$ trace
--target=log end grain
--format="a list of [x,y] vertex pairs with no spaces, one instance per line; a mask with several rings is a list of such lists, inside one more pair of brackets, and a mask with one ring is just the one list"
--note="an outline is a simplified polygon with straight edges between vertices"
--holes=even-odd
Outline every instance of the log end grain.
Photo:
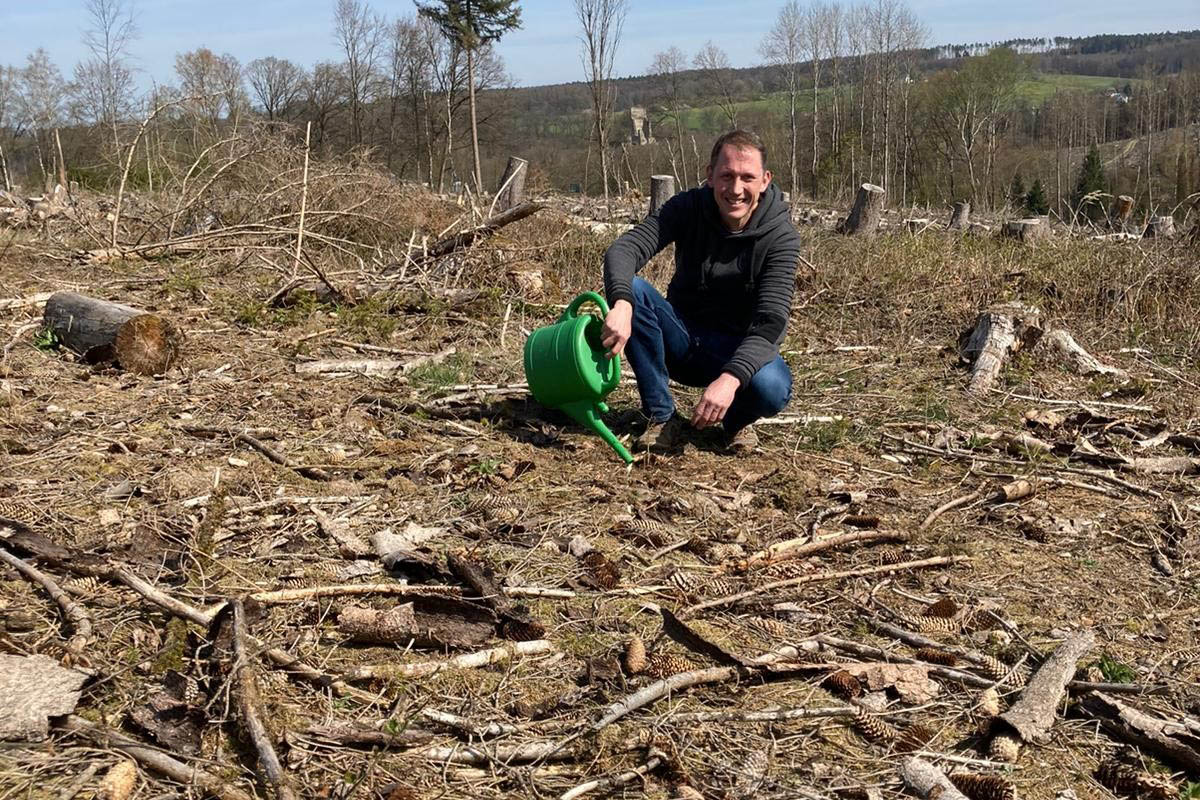
[[115,338],[113,350],[116,361],[125,370],[142,375],[162,375],[179,361],[184,341],[183,333],[174,325],[163,317],[148,313],[132,317],[120,327]]

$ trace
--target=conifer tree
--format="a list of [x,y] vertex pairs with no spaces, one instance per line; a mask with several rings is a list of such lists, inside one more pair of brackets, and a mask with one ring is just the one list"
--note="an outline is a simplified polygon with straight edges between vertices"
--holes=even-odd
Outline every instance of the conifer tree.
[[1025,197],[1024,203],[1026,211],[1032,215],[1041,216],[1049,213],[1049,206],[1041,180],[1038,177],[1034,182],[1031,188]]
[[1082,218],[1096,220],[1103,216],[1104,210],[1103,203],[1096,198],[1088,199],[1093,192],[1107,192],[1107,183],[1099,150],[1093,143],[1084,159],[1071,199],[1072,206]]
[[475,92],[475,55],[478,49],[488,43],[500,39],[504,34],[521,26],[520,9],[516,0],[435,0],[427,3],[416,2],[418,12],[435,23],[449,40],[465,51],[467,56],[469,100],[476,189],[477,193],[482,193],[482,178],[479,152]]
[[1024,205],[1026,193],[1026,189],[1021,174],[1018,172],[1014,174],[1010,188],[1008,198],[1011,206],[1018,209]]

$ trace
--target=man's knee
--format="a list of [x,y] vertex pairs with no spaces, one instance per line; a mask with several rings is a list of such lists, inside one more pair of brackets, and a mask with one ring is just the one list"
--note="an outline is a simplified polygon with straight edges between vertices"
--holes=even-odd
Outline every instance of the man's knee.
[[766,416],[777,414],[786,406],[790,399],[792,388],[792,376],[785,362],[777,358],[760,369],[751,379],[750,388],[755,395],[759,406]]
[[632,283],[632,291],[635,301],[635,306],[644,306],[649,305],[648,301],[658,293],[654,286],[647,280],[639,276],[635,276]]

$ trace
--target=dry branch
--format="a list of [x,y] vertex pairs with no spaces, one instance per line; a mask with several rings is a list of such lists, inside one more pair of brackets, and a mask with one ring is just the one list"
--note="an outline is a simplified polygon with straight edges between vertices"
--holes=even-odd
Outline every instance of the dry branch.
[[1032,346],[1041,338],[1042,330],[1039,310],[1016,302],[993,307],[979,314],[972,327],[960,337],[960,355],[964,362],[972,364],[972,372],[968,392],[978,397],[984,395],[995,382],[1009,356]]
[[251,795],[231,786],[219,777],[199,767],[186,764],[156,748],[142,743],[117,731],[75,715],[68,715],[54,726],[57,730],[81,736],[88,739],[100,747],[109,748],[130,757],[146,768],[159,773],[185,786],[195,787],[205,795],[224,800],[252,800]]
[[261,710],[262,706],[256,680],[247,647],[247,634],[245,622],[245,612],[242,600],[236,598],[232,602],[232,645],[235,664],[234,676],[237,689],[235,693],[241,719],[257,752],[260,765],[274,789],[278,800],[297,800],[297,796],[291,785],[291,780],[282,767],[263,721]]
[[64,616],[71,626],[73,633],[65,647],[69,659],[77,660],[81,658],[85,647],[92,640],[93,630],[91,618],[86,608],[80,603],[72,599],[51,577],[19,558],[0,547],[0,559],[11,566],[31,581],[41,586],[59,606]]
[[451,347],[434,354],[404,361],[388,359],[326,359],[303,362],[296,365],[296,374],[317,375],[331,375],[357,374],[372,377],[395,377],[406,374],[419,367],[440,363],[457,352],[456,347]]
[[554,644],[547,640],[532,640],[519,642],[473,653],[464,654],[440,661],[405,664],[363,665],[351,668],[344,675],[345,680],[389,680],[403,678],[425,677],[450,669],[463,669],[484,667],[511,660],[518,655],[538,655],[555,652]]
[[530,216],[543,208],[540,203],[526,202],[486,220],[479,226],[444,239],[431,246],[428,251],[428,258],[438,258],[472,245],[477,241],[491,236],[499,229]]
[[980,499],[986,494],[986,488],[980,488],[974,492],[951,500],[932,511],[919,526],[918,530],[923,531],[927,529],[942,515],[949,511]]
[[723,682],[736,679],[740,673],[737,667],[715,667],[680,673],[658,681],[610,705],[604,714],[590,726],[591,732],[595,733],[600,731],[636,710],[651,704],[675,691],[702,684]]
[[397,583],[385,583],[383,584],[341,584],[260,592],[248,596],[256,602],[265,605],[301,602],[329,597],[374,595],[397,596],[426,595],[457,596],[460,592],[459,587],[432,585],[412,585]]
[[507,638],[519,641],[537,639],[545,634],[545,626],[533,617],[522,607],[512,602],[484,567],[461,555],[452,553],[447,556],[448,566],[455,576],[472,588],[481,600],[494,610],[503,619],[503,635]]
[[1059,354],[1076,373],[1086,376],[1093,375],[1106,375],[1120,381],[1128,380],[1129,375],[1123,370],[1103,364],[1076,342],[1069,332],[1061,329],[1054,329],[1045,334],[1044,341]]
[[1193,729],[1185,722],[1174,721],[1155,716],[1099,692],[1084,695],[1078,707],[1088,716],[1099,721],[1104,731],[1113,737],[1153,752],[1157,756],[1193,773],[1200,773],[1200,722]]
[[813,554],[852,545],[873,544],[884,542],[906,542],[911,538],[908,534],[896,531],[869,530],[831,536],[815,541],[807,537],[792,539],[777,543],[747,557],[743,569],[749,570],[786,560],[804,558]]
[[942,771],[932,764],[917,757],[908,757],[902,762],[900,773],[907,786],[927,800],[968,800],[968,798],[958,790]]
[[835,706],[831,707],[798,708],[757,711],[707,712],[692,712],[673,714],[668,717],[671,722],[708,723],[743,722],[753,723],[787,721],[818,718],[855,717],[857,709],[853,706]]
[[407,603],[382,610],[357,606],[342,608],[337,621],[339,630],[352,641],[371,644],[410,643],[417,647],[452,647],[475,646],[494,636],[497,618],[486,608],[455,598],[431,595],[414,595]]

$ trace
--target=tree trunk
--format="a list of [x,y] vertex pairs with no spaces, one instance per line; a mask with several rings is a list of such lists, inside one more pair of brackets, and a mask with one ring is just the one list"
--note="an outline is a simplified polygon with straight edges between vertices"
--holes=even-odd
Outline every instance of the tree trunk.
[[482,179],[477,130],[474,61],[474,48],[467,48],[468,82],[471,125],[476,191],[477,195],[482,196]]
[[648,216],[655,216],[660,209],[675,193],[675,182],[672,175],[651,175],[650,200]]
[[496,213],[502,213],[524,202],[524,193],[526,178],[528,170],[528,161],[515,156],[510,156],[498,190],[498,196],[495,209]]
[[970,227],[970,214],[971,206],[969,201],[963,200],[954,203],[951,217],[948,226],[948,230],[965,231]]
[[1165,216],[1158,216],[1151,218],[1143,234],[1144,238],[1172,238],[1175,233],[1174,217],[1167,215]]
[[885,191],[882,187],[867,183],[863,183],[859,188],[854,205],[848,217],[839,227],[839,232],[851,235],[871,236],[876,233],[882,214]]
[[91,364],[115,360],[123,369],[142,375],[162,374],[178,361],[184,336],[181,331],[163,317],[126,306],[69,292],[57,292],[47,301],[43,321],[45,327],[53,332],[59,342]]
[[1049,238],[1050,232],[1048,222],[1043,218],[1036,217],[1005,222],[1001,232],[1005,236],[1017,239],[1024,243],[1033,244],[1042,239]]
[[996,381],[1005,362],[1011,354],[1032,346],[1041,338],[1042,332],[1040,313],[1037,309],[1016,303],[995,306],[980,314],[972,327],[960,336],[960,357],[964,362],[972,364],[972,373],[967,392],[977,396],[985,395]]

